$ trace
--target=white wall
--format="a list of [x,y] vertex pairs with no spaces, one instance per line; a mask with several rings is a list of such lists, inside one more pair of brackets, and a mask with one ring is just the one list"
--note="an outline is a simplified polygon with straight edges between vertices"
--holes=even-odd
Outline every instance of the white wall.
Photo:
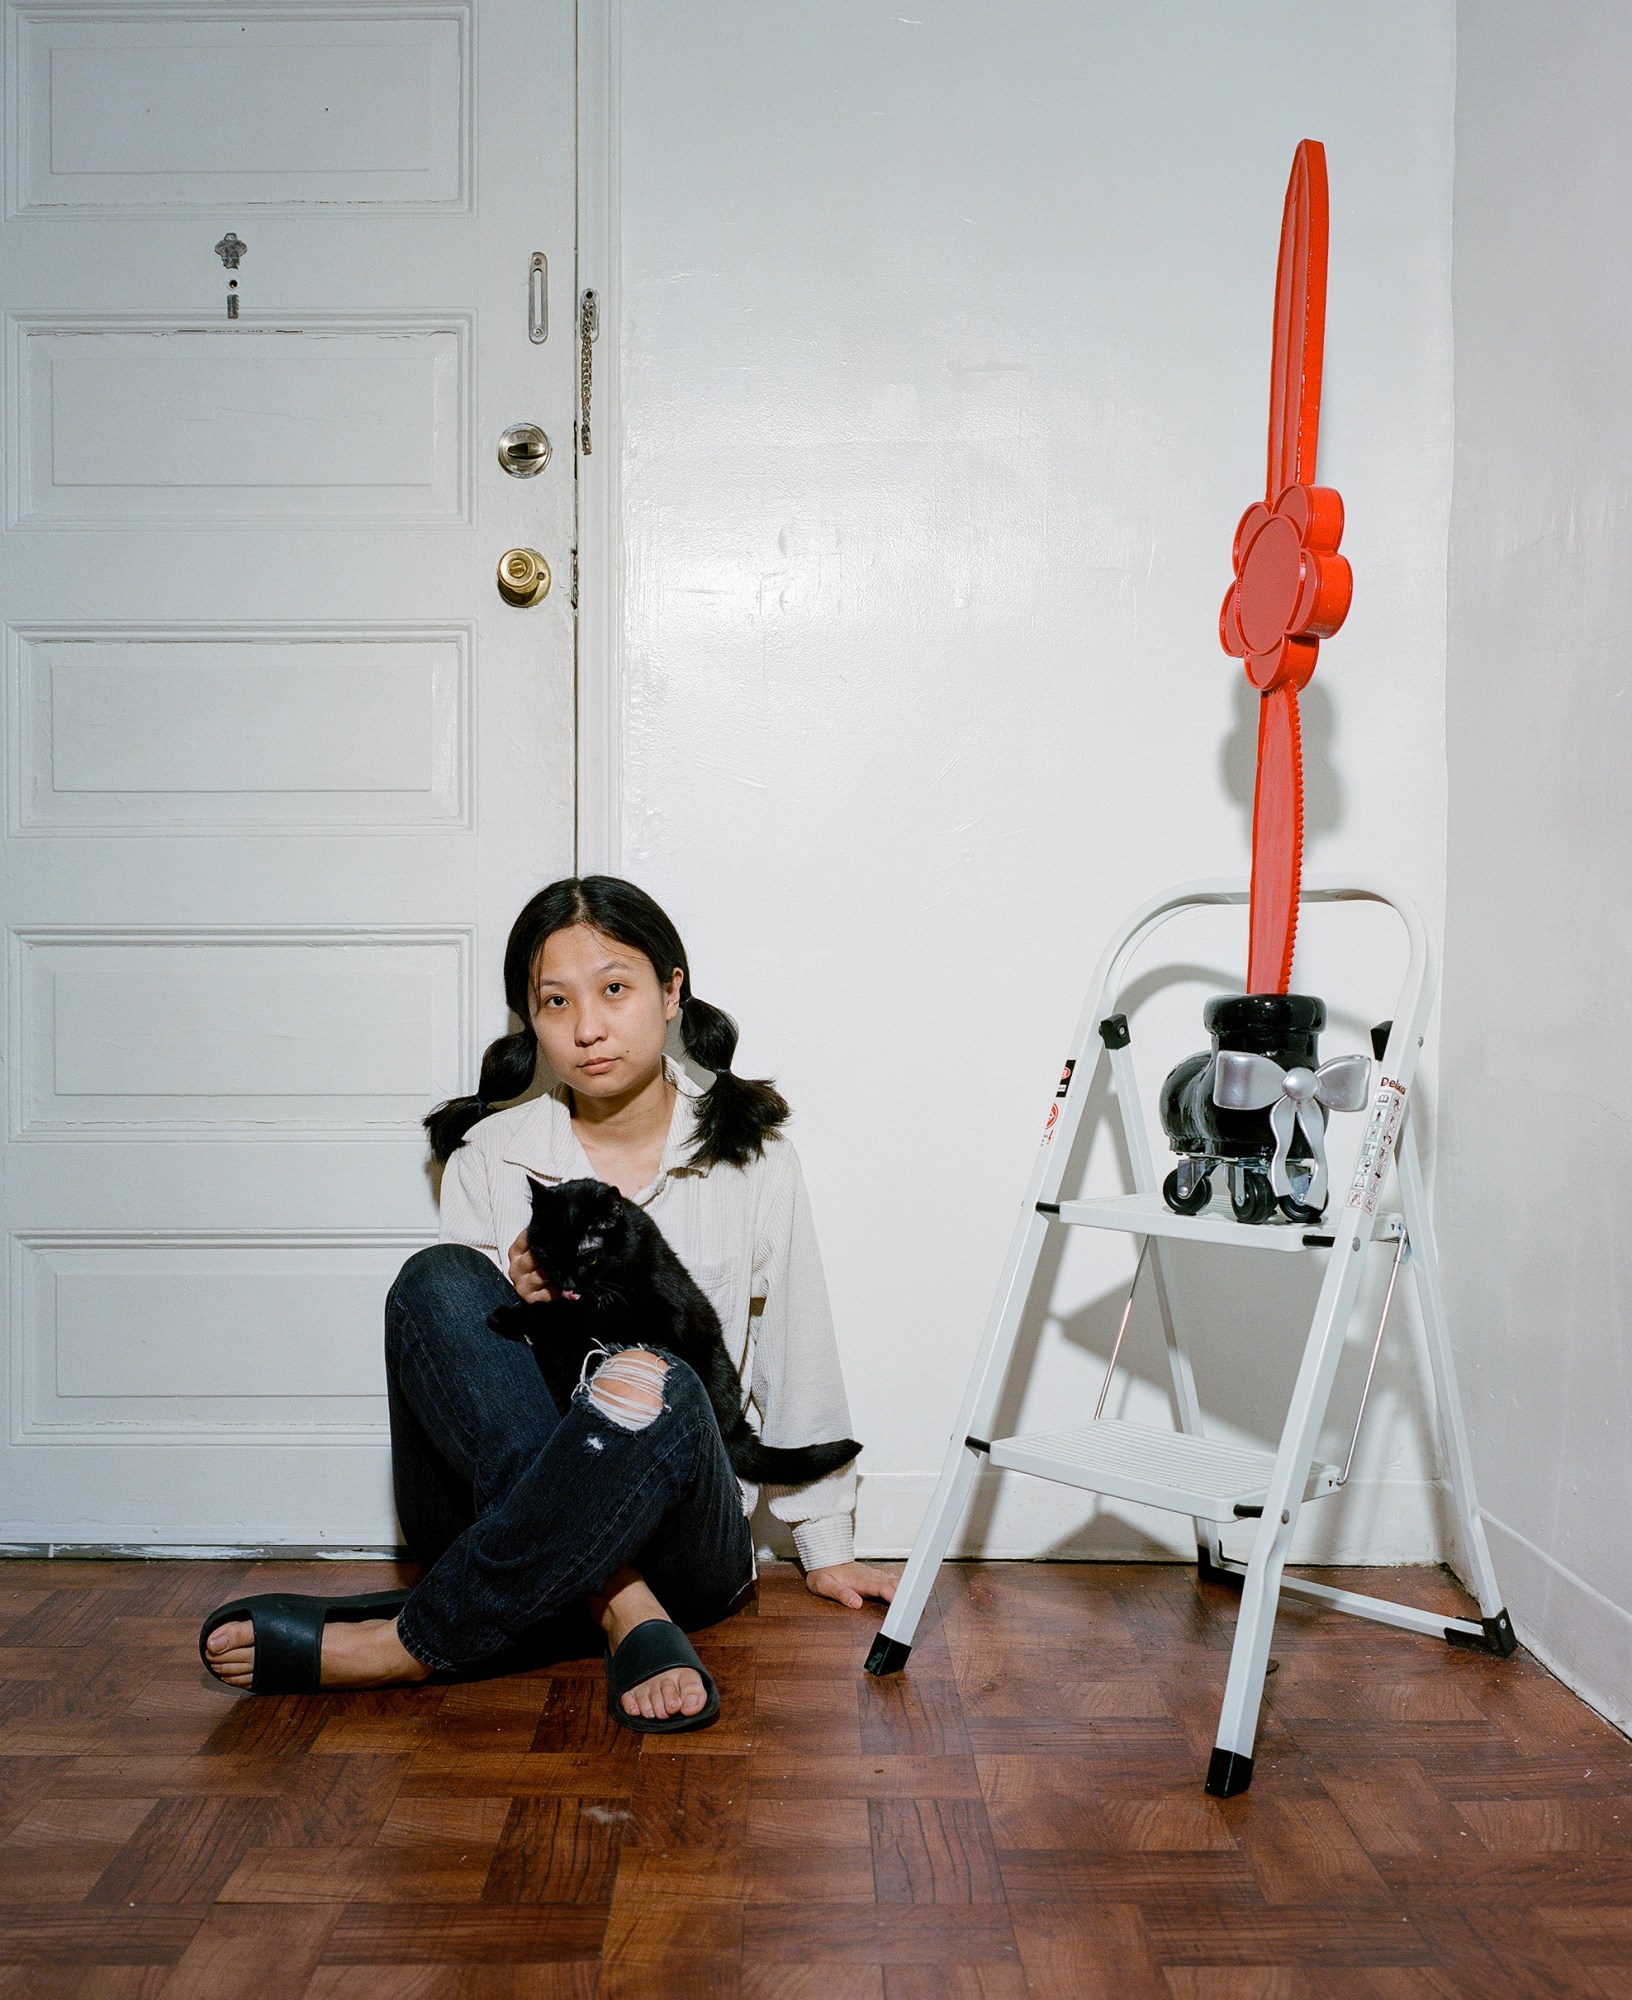
[[[1281,201],[1296,140],[1326,142],[1334,207],[1322,475],[1345,493],[1356,603],[1308,698],[1311,864],[1390,874],[1439,915],[1443,905],[1443,635],[1451,409],[1449,282],[1454,23],[1449,3],[940,4],[899,17],[867,0],[719,0],[707,7],[632,0],[623,8],[622,246],[627,657],[624,869],[669,906],[690,946],[698,990],[742,1019],[741,1069],[776,1075],[790,1096],[824,1244],[862,1460],[861,1545],[903,1554],[927,1502],[1081,995],[1109,928],[1154,886],[1246,867],[1252,720],[1242,677],[1215,637],[1235,520],[1262,486],[1273,279]],[[1383,1559],[1438,1555],[1421,1430],[1386,1422],[1418,1371],[1408,1340],[1392,1362],[1347,1530],[1320,1546]],[[1072,1246],[1039,1347],[1025,1423],[1091,1408],[1131,1255],[1105,1241]],[[1284,1292],[1258,1290],[1257,1259],[1220,1285],[1210,1388],[1233,1429],[1273,1435],[1290,1380]],[[1095,1518],[1086,1495],[1014,1480],[998,1506],[977,1508],[967,1546],[995,1554],[1149,1549],[1187,1523]],[[1389,955],[1312,938],[1299,983],[1343,1004],[1326,1053],[1353,1046],[1388,1005]],[[1135,1018],[1152,1077],[1200,1042],[1200,985],[1182,973]],[[1245,945],[1198,932],[1172,955],[1241,979]],[[1162,1408],[1148,1321],[1125,1408]]]
[[1455,215],[1456,445],[1449,629],[1449,889],[1440,1214],[1452,1305],[1493,1551],[1520,1636],[1613,1720],[1632,1721],[1632,1506],[1627,1133],[1632,1114],[1632,932],[1625,917],[1632,830],[1628,782],[1632,532],[1632,379],[1626,358],[1632,303],[1632,140],[1624,105],[1632,61],[1632,13],[1618,0],[1543,9],[1488,0],[1460,14]]

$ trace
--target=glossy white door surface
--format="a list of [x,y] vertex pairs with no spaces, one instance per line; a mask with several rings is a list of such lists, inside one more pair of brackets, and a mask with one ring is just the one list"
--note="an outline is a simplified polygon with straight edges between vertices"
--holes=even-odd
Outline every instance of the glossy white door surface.
[[[5,202],[0,244],[6,407],[0,609],[4,621],[5,1307],[0,1542],[392,1545],[380,1305],[401,1259],[436,1233],[421,1116],[438,1099],[474,1087],[478,1050],[506,1027],[500,968],[507,927],[526,896],[573,863],[574,12],[566,0],[453,0],[372,7],[78,6],[7,7]],[[542,604],[517,610],[499,599],[495,566],[510,546],[538,549],[557,579]],[[502,431],[539,423],[555,448],[539,476],[512,478],[496,457]],[[529,338],[529,262],[548,257],[549,338]]]

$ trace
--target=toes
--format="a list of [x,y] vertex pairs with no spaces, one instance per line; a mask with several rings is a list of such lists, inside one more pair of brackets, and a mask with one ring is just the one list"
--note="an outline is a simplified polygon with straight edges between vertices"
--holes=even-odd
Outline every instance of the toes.
[[649,1720],[662,1720],[678,1711],[694,1715],[705,1705],[706,1695],[699,1676],[692,1669],[686,1668],[655,1676],[626,1693],[622,1700],[625,1712],[631,1715],[638,1714]]

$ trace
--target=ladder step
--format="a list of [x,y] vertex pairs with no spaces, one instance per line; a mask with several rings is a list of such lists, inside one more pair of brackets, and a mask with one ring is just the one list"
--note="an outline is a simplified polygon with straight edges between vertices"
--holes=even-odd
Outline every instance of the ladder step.
[[[1352,1229],[1353,1216],[1332,1208],[1321,1224],[1305,1225],[1276,1221],[1255,1225],[1238,1223],[1232,1218],[1227,1194],[1219,1187],[1209,1208],[1195,1216],[1181,1216],[1169,1209],[1159,1193],[1123,1195],[1039,1205],[1043,1212],[1066,1225],[1296,1254],[1333,1245],[1333,1231],[1342,1222]],[[1401,1233],[1403,1223],[1398,1213],[1366,1219],[1364,1232],[1374,1239],[1395,1240]]]
[[[989,1463],[1095,1492],[1217,1522],[1248,1517],[1262,1508],[1274,1467],[1275,1453],[1135,1425],[1118,1420],[1105,1420],[1032,1435],[993,1440],[989,1452]],[[1333,1465],[1316,1465],[1306,1484],[1305,1499],[1336,1490],[1339,1472]]]

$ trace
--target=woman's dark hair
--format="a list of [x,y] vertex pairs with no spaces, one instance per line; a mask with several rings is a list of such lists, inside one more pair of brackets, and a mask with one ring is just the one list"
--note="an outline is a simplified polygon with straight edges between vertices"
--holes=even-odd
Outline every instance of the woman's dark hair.
[[761,1152],[764,1139],[789,1117],[789,1106],[770,1081],[740,1078],[730,1071],[739,1031],[729,1015],[692,995],[687,954],[673,923],[655,900],[631,882],[604,874],[551,882],[525,905],[511,928],[504,959],[505,999],[522,1028],[493,1042],[484,1053],[476,1096],[455,1098],[436,1107],[424,1120],[435,1159],[446,1162],[471,1127],[496,1107],[524,1095],[533,1079],[539,1049],[532,1025],[532,971],[540,950],[553,932],[581,923],[648,958],[661,985],[667,983],[677,967],[682,973],[680,1028],[685,1051],[715,1079],[699,1102],[697,1142],[690,1159],[697,1165],[745,1165]]

